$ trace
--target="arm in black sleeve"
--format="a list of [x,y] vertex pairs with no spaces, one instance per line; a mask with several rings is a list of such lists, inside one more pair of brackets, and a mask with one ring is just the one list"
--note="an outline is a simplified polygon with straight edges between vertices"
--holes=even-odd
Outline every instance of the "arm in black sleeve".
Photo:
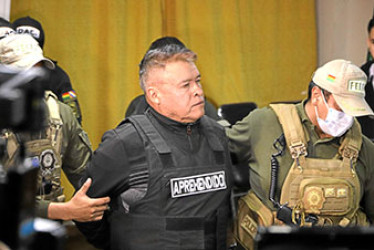
[[[84,178],[82,179],[81,183],[82,185],[87,178],[92,178],[92,184],[87,193],[88,197],[95,198],[106,196],[110,196],[111,200],[110,207],[115,207],[115,202],[117,202],[117,197],[128,188],[128,180],[130,168],[128,159],[132,157],[126,149],[127,145],[125,149],[125,142],[130,142],[134,141],[134,137],[135,129],[131,126],[128,125],[123,128],[119,128],[106,132],[99,147],[94,153],[90,163],[87,166]],[[107,220],[110,215],[110,211],[107,211],[101,221],[84,223],[76,222],[77,227],[85,236],[90,243],[99,248],[108,248],[110,243],[109,225]]]

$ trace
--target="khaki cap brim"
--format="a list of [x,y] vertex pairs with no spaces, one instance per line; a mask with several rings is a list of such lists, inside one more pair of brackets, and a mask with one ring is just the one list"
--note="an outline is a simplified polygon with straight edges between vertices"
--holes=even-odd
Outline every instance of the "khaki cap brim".
[[15,62],[8,64],[8,66],[23,70],[28,69],[40,62],[44,62],[43,63],[46,67],[50,69],[54,69],[55,67],[54,63],[51,60],[44,57],[40,54],[31,54],[23,57],[19,60]]
[[343,111],[343,112],[347,114],[355,117],[360,116],[364,116],[369,115],[374,116],[374,113],[363,97],[355,95],[339,94],[332,94],[335,100],[339,106]]

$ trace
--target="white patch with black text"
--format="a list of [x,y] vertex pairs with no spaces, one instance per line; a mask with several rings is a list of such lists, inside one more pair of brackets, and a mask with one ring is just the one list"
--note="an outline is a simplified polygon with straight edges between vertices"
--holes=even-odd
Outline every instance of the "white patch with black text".
[[185,196],[195,195],[208,192],[213,192],[218,190],[227,189],[226,180],[224,171],[215,172],[198,175],[170,179],[171,197],[174,198]]
[[36,28],[32,26],[24,25],[22,26],[20,26],[16,28],[17,33],[22,34],[28,34],[35,38],[35,39],[39,39],[40,37],[40,31]]
[[350,80],[348,83],[348,90],[351,92],[355,92],[363,94],[365,94],[365,89],[366,81],[362,80]]

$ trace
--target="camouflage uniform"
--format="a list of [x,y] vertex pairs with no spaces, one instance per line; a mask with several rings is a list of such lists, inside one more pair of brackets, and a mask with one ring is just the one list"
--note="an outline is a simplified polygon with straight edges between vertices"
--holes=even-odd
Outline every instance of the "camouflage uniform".
[[[253,240],[258,225],[266,226],[283,224],[274,217],[276,209],[269,198],[271,179],[271,155],[277,152],[272,143],[285,132],[277,116],[272,108],[262,108],[253,112],[231,128],[226,130],[229,140],[230,151],[236,155],[239,161],[248,162],[250,171],[250,183],[251,189],[243,203],[239,204],[239,218],[241,211],[246,208],[243,204],[249,200],[255,201],[247,203],[250,208],[249,216],[238,222],[236,229],[241,228],[250,233]],[[306,153],[305,159],[313,162],[319,159],[326,159],[326,162],[342,159],[341,147],[347,136],[358,131],[354,139],[357,143],[359,151],[355,161],[351,164],[353,177],[358,180],[351,188],[355,201],[350,203],[356,212],[360,212],[355,218],[348,216],[351,220],[342,220],[335,214],[323,218],[324,223],[328,221],[333,225],[338,224],[342,226],[367,223],[366,217],[371,223],[374,219],[374,145],[366,136],[362,136],[357,122],[341,137],[320,139],[315,131],[315,127],[306,115],[304,108],[305,101],[296,105],[296,112],[295,119],[300,118],[305,139]],[[322,188],[315,187],[310,194],[309,200],[303,200],[302,196],[299,201],[304,202],[304,207],[299,209],[306,209],[305,203],[318,217],[323,217],[323,213],[319,213],[328,206],[328,190],[340,190],[339,185],[330,183],[331,177],[325,178],[329,183],[322,181],[323,175],[319,178]],[[288,182],[290,173],[296,160],[291,157],[290,151],[286,145],[283,155],[277,157],[279,164],[278,177],[274,199],[282,204],[286,201],[282,198],[284,191],[291,188],[283,185]],[[298,193],[306,190],[301,185]],[[335,173],[336,178],[340,178],[339,173]],[[324,190],[321,195],[317,195],[320,190]],[[348,214],[342,214],[342,218]],[[335,192],[335,196],[340,194]]]
[[58,202],[64,201],[63,189],[61,186],[61,170],[63,170],[72,185],[77,189],[79,186],[79,180],[85,168],[85,166],[92,153],[90,142],[87,135],[78,122],[69,106],[57,100],[57,96],[47,90],[45,97],[49,113],[48,118],[48,126],[42,132],[32,133],[19,133],[15,134],[9,131],[4,134],[7,139],[7,159],[5,159],[5,165],[7,169],[16,163],[19,149],[19,142],[23,141],[26,147],[26,157],[39,160],[40,169],[38,179],[38,188],[36,196],[36,216],[47,219],[49,203],[53,201]]

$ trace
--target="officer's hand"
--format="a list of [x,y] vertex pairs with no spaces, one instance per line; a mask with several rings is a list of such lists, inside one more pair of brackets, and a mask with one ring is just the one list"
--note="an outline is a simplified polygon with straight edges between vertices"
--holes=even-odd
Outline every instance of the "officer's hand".
[[93,181],[89,178],[75,195],[71,199],[70,201],[63,203],[53,202],[49,204],[48,209],[48,219],[71,220],[75,220],[80,222],[97,221],[102,219],[104,211],[108,209],[108,204],[110,201],[110,197],[96,198],[96,199],[88,197],[86,194],[92,182]]
[[88,178],[84,184],[76,194],[72,198],[68,203],[68,205],[71,215],[71,219],[81,222],[96,221],[102,219],[104,211],[108,209],[108,204],[110,201],[110,197],[96,198],[89,198],[86,194],[92,182],[91,178]]

